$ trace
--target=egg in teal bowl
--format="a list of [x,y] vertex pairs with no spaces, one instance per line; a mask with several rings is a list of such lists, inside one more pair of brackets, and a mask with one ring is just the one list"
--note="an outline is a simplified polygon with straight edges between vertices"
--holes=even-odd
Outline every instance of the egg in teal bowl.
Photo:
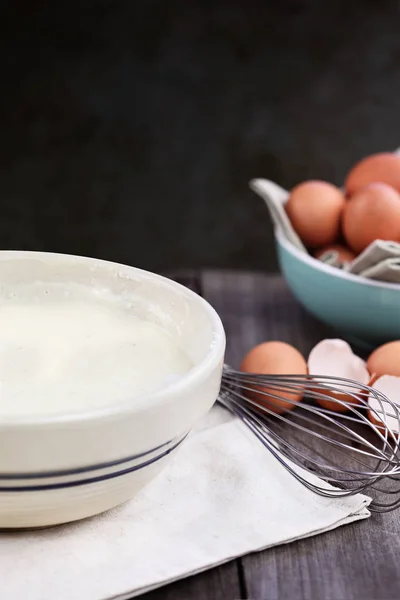
[[340,335],[360,346],[372,348],[391,340],[400,339],[400,284],[375,281],[345,272],[299,251],[286,239],[279,230],[275,230],[275,236],[279,265],[289,287],[304,308],[320,320],[336,329]]
[[325,263],[307,253],[288,223],[283,207],[289,194],[277,185],[266,180],[254,180],[250,186],[265,200],[274,224],[275,238],[278,260],[282,274],[293,294],[308,312],[324,323],[334,328],[339,336],[366,349],[372,349],[383,343],[400,338],[400,284],[377,281],[353,274]]

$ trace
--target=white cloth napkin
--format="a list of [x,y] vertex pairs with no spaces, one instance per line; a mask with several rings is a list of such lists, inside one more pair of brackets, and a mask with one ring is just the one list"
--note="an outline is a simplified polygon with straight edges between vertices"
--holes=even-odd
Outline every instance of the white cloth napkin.
[[369,517],[369,498],[359,495],[344,499],[326,499],[314,494],[299,484],[243,425],[219,407],[214,409],[184,444],[166,470],[133,500],[103,515],[74,524],[45,530],[0,535],[0,598],[7,600],[104,600],[108,598],[128,598],[251,552],[321,533],[351,522]]
[[347,270],[354,274],[358,274],[364,277],[377,280],[395,283],[400,283],[400,244],[396,242],[381,240],[375,240],[353,261],[348,265]]
[[335,250],[329,250],[322,254],[318,259],[330,265],[341,268],[350,273],[359,275],[366,278],[393,283],[400,283],[400,244],[396,242],[381,240],[375,240],[358,256],[352,262],[342,262],[340,258],[339,253]]

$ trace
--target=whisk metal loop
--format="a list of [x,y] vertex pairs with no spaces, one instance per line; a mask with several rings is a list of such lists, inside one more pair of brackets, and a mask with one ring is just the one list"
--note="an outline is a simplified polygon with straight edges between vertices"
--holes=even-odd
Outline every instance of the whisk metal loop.
[[[224,365],[221,387],[218,402],[241,419],[260,441],[286,469],[304,486],[322,496],[334,498],[347,496],[362,492],[367,492],[373,497],[370,509],[377,512],[386,512],[400,507],[400,407],[376,389],[349,379],[331,376],[287,375],[267,375],[243,373]],[[345,413],[330,410],[319,405],[317,401],[328,401],[346,409]],[[277,415],[275,408],[285,402],[288,408],[294,405],[294,409]],[[375,398],[379,408],[374,409],[367,404],[370,397]],[[298,402],[298,395],[306,397],[306,401]],[[389,426],[389,418],[395,422],[395,427]]]

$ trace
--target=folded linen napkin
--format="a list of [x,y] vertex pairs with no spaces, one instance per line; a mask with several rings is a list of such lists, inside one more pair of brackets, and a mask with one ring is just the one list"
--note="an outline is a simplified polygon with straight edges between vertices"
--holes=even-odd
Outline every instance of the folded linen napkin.
[[297,482],[244,426],[220,407],[215,407],[186,441],[162,474],[131,501],[102,515],[77,523],[49,529],[0,535],[0,598],[17,600],[71,600],[103,600],[110,598],[122,600],[223,563],[241,555],[321,533],[369,516],[369,498],[362,495],[339,499],[328,499],[316,495]]
[[396,283],[400,283],[400,244],[396,242],[380,240],[375,240],[356,258],[350,262],[342,262],[340,258],[339,253],[335,250],[328,250],[319,257],[319,260],[337,268],[341,268],[350,273],[359,275],[366,278],[387,282]]
[[393,241],[375,240],[353,261],[347,267],[348,272],[369,278],[387,282],[400,283],[400,244]]

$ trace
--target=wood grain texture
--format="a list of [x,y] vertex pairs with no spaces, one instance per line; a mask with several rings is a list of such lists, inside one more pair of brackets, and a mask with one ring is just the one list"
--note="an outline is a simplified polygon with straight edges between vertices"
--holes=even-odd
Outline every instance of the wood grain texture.
[[400,528],[398,515],[394,514],[381,516],[374,516],[368,521],[346,526],[335,531],[249,556],[243,559],[249,598],[260,600],[393,600],[400,598],[400,577],[398,565]]
[[205,298],[216,308],[223,321],[227,337],[226,361],[234,367],[238,367],[246,352],[255,345],[265,340],[281,340],[294,345],[306,356],[313,346],[320,340],[334,335],[332,331],[307,314],[301,306],[296,302],[282,278],[278,275],[267,276],[259,273],[246,273],[223,271],[207,271],[202,278],[202,287]]
[[232,600],[240,600],[243,596],[241,596],[238,573],[238,569],[235,560],[231,562],[200,574],[182,580],[141,596],[141,600],[208,600],[221,599]]

